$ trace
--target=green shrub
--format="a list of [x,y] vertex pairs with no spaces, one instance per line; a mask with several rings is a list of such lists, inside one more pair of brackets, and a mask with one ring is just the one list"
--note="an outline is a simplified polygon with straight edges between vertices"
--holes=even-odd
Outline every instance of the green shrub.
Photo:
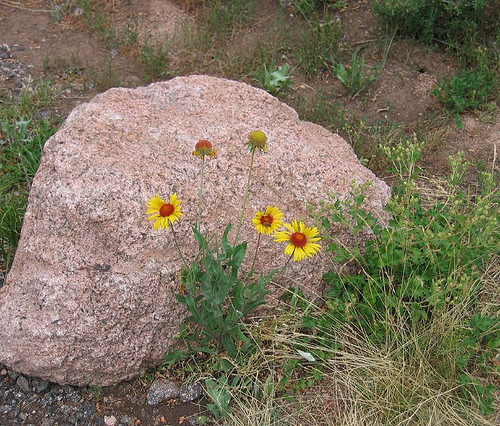
[[[467,110],[474,110],[479,109],[495,96],[498,84],[498,79],[495,74],[487,70],[480,71],[462,70],[449,80],[440,80],[432,93],[444,106],[448,110],[457,115]],[[457,116],[459,125],[461,124]]]
[[[210,353],[224,350],[232,357],[236,356],[239,342],[249,343],[248,338],[243,334],[241,321],[253,310],[264,303],[263,299],[267,292],[264,287],[270,278],[261,276],[257,280],[245,285],[238,277],[238,272],[246,254],[247,243],[232,245],[228,243],[227,236],[232,226],[228,225],[225,230],[221,240],[221,246],[214,250],[210,248],[207,240],[196,228],[192,228],[201,252],[203,256],[200,261],[193,262],[191,266],[183,272],[186,294],[176,294],[177,300],[187,308],[191,315],[187,317],[181,327],[181,335],[188,345],[188,353],[172,353],[165,360],[176,360],[185,355],[197,352],[205,352]],[[195,330],[188,324],[191,322],[200,326],[201,330]]]
[[[302,324],[309,337],[301,339],[313,347],[319,337],[324,344],[330,340],[323,330],[353,328],[382,349],[392,345],[408,344],[407,339],[415,340],[415,344],[421,348],[428,348],[433,370],[439,375],[438,387],[445,381],[485,416],[495,411],[494,397],[496,390],[494,383],[496,357],[500,348],[500,317],[497,309],[487,312],[482,310],[479,298],[482,285],[482,270],[500,250],[500,219],[498,212],[500,200],[497,183],[491,173],[481,173],[481,189],[473,197],[461,187],[463,177],[468,165],[461,154],[450,158],[451,172],[447,179],[447,191],[435,202],[427,206],[420,197],[416,189],[419,170],[416,164],[423,146],[414,140],[404,145],[383,149],[393,166],[392,170],[400,179],[386,208],[391,215],[388,225],[383,225],[362,208],[366,186],[353,186],[350,198],[341,201],[332,197],[315,216],[332,238],[328,248],[335,262],[341,266],[323,277],[330,286],[325,312],[320,315],[303,315]],[[333,237],[340,226],[352,232],[352,245],[339,244]],[[398,410],[414,410],[410,407],[398,403]],[[409,359],[419,358],[418,352]],[[311,352],[317,357],[318,350]]]
[[419,159],[421,144],[409,143],[407,147],[400,146],[385,149],[392,161],[399,176],[405,176],[401,184],[394,188],[394,194],[386,208],[392,216],[388,227],[381,226],[375,218],[361,208],[364,198],[363,188],[353,188],[350,201],[342,202],[336,200],[329,207],[333,213],[322,218],[323,225],[330,230],[336,223],[351,229],[356,242],[360,234],[368,232],[373,237],[361,245],[349,247],[333,242],[328,246],[336,262],[349,263],[356,273],[346,275],[332,272],[325,277],[331,286],[329,303],[344,320],[355,320],[376,338],[384,338],[384,324],[391,315],[405,316],[410,321],[428,320],[443,309],[467,299],[479,281],[479,269],[499,248],[500,217],[489,213],[497,210],[498,196],[494,190],[477,196],[474,203],[462,192],[457,189],[466,167],[460,158],[452,160],[452,173],[449,179],[450,190],[454,191],[446,203],[438,203],[425,209],[419,196],[415,191],[415,180],[418,175],[415,163]]
[[400,34],[412,37],[427,44],[431,44],[437,41],[443,42],[458,50],[463,46],[474,44],[480,35],[490,37],[490,30],[498,26],[498,20],[500,16],[500,0],[469,0],[451,1],[429,0],[372,0],[371,8],[375,15],[392,30],[397,30]]
[[[500,217],[497,213],[500,201],[498,189],[491,174],[487,174],[483,190],[473,198],[459,187],[468,165],[461,155],[450,157],[451,173],[448,178],[448,192],[445,199],[425,207],[415,188],[419,172],[416,166],[423,145],[413,142],[384,150],[393,164],[393,171],[401,179],[386,207],[391,216],[388,226],[384,226],[362,208],[366,188],[354,186],[349,199],[345,201],[335,200],[324,204],[324,212],[318,216],[326,230],[334,233],[338,226],[352,230],[354,245],[348,247],[333,240],[328,247],[335,261],[343,265],[341,269],[326,274],[325,279],[330,286],[327,303],[328,311],[325,318],[355,325],[377,345],[396,338],[402,327],[412,330],[432,324],[438,318],[457,308],[466,312],[454,336],[453,368],[464,391],[471,400],[476,400],[484,414],[493,410],[491,396],[494,390],[491,384],[485,385],[476,372],[478,365],[491,370],[491,361],[500,346],[499,318],[478,315],[475,306],[481,287],[481,269],[500,249]],[[361,235],[370,236],[363,244],[359,243]]]

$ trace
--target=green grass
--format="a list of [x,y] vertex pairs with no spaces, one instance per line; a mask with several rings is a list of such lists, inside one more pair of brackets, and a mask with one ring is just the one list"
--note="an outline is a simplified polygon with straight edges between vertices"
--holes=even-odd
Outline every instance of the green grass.
[[229,35],[243,26],[251,23],[257,2],[254,0],[213,0],[205,2],[201,12],[202,19],[208,31],[216,37]]
[[321,18],[316,16],[307,21],[306,25],[302,26],[298,26],[297,37],[294,48],[295,56],[298,66],[304,73],[307,77],[312,77],[328,69],[328,65],[332,58],[337,57],[341,32],[340,26],[333,16],[326,15]]
[[18,97],[0,97],[0,227],[0,257],[1,273],[5,274],[12,260],[19,237],[25,208],[31,183],[38,167],[44,143],[56,131],[56,125],[54,121],[38,118],[38,113],[52,105],[56,96],[50,83],[41,81],[38,85],[25,88]]
[[160,41],[152,42],[147,39],[141,49],[140,57],[145,69],[144,79],[148,82],[160,79],[163,79],[171,74],[171,70],[169,68],[169,48],[168,41]]

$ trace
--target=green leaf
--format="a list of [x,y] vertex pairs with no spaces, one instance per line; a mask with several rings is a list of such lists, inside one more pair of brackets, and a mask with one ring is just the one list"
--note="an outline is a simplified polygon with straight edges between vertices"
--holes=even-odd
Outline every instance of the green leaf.
[[221,338],[222,344],[227,353],[232,357],[235,357],[237,352],[233,341],[229,335],[228,334],[224,334]]

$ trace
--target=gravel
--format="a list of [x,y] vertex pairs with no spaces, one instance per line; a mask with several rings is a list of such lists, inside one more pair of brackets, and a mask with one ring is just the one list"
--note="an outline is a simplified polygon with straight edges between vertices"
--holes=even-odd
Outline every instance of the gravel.
[[198,402],[205,392],[199,383],[182,384],[169,379],[156,379],[146,391],[139,382],[125,383],[113,387],[111,391],[98,388],[80,388],[67,385],[62,386],[45,380],[20,374],[0,364],[0,425],[49,426],[162,426],[166,424],[193,425],[202,424],[197,421],[200,410]]
[[85,426],[104,425],[104,417],[97,412],[88,388],[76,388],[68,385],[62,386],[39,379],[20,375],[0,365],[0,425],[50,426],[65,425],[63,426],[78,425]]

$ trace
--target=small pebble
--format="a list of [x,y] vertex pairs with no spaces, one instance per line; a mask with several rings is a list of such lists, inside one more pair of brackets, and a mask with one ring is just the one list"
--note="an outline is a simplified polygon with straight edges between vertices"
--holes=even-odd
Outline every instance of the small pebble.
[[28,392],[30,391],[30,385],[28,379],[23,376],[19,376],[16,382],[16,383],[23,391]]
[[120,419],[120,424],[122,424],[128,426],[134,426],[135,422],[136,422],[136,418],[131,416],[122,416]]
[[147,403],[150,405],[156,405],[167,400],[179,397],[180,387],[178,383],[174,381],[166,379],[161,379],[154,381],[150,388],[147,395]]
[[8,373],[8,375],[11,379],[16,380],[19,376],[19,374],[12,370],[9,370]]
[[115,416],[104,416],[104,422],[106,426],[113,426],[117,425],[117,420]]

